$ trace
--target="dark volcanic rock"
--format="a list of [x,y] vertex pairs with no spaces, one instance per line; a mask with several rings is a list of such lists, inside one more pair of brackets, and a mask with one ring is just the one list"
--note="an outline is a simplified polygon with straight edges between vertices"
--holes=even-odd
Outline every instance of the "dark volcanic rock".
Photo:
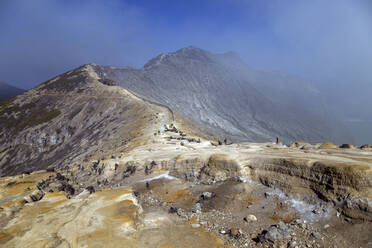
[[281,221],[278,224],[270,226],[268,229],[269,230],[264,230],[261,234],[260,233],[256,239],[257,242],[262,242],[260,243],[269,242],[274,242],[279,239],[286,239],[291,237],[290,232],[291,231],[289,227]]
[[88,190],[90,194],[94,193],[95,191],[94,187],[93,186],[89,186],[85,189]]
[[75,193],[75,189],[69,184],[62,184],[61,188],[60,186],[59,189],[60,191],[64,191],[65,192],[69,195],[74,195]]
[[44,192],[39,190],[39,191],[36,192],[30,195],[30,199],[34,202],[41,200],[44,196],[45,194]]
[[339,147],[345,149],[351,149],[355,148],[355,146],[350,144],[343,144]]
[[364,149],[372,149],[372,145],[368,144],[364,144],[366,145],[363,145],[359,148]]

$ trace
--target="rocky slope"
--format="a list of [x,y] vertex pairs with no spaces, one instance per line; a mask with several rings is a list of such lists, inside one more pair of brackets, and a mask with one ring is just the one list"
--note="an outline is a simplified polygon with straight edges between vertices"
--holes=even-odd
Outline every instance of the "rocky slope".
[[86,65],[58,76],[19,96],[0,103],[0,175],[12,175],[44,168],[59,168],[93,156],[103,156],[106,152],[118,149],[125,150],[147,141],[149,137],[165,123],[169,123],[173,118],[173,113],[170,109],[158,104],[154,104],[118,86],[113,86],[100,78],[90,66]]
[[236,140],[261,141],[273,140],[278,135],[284,142],[292,142],[296,140],[306,140],[314,143],[326,140],[338,142],[352,142],[346,130],[334,120],[324,103],[323,95],[310,84],[299,78],[280,73],[259,71],[254,70],[249,67],[234,53],[214,54],[195,47],[188,47],[173,53],[162,54],[151,60],[142,69],[128,68],[118,68],[95,65],[94,69],[101,77],[105,78],[114,84],[118,84],[157,102],[164,104],[190,117],[194,120]]
[[8,98],[14,97],[14,96],[22,94],[25,91],[21,89],[20,89],[5,83],[0,82],[0,101],[4,100]]
[[[313,145],[303,142],[294,143],[290,147],[277,143],[236,143],[217,144],[214,132],[199,123],[204,123],[220,132],[245,139],[268,139],[277,132],[287,138],[304,137],[310,140],[327,137],[326,131],[330,124],[327,120],[317,121],[321,114],[312,112],[311,108],[320,107],[321,98],[315,93],[300,93],[317,99],[310,104],[305,98],[288,114],[283,110],[295,104],[286,97],[308,88],[295,87],[296,80],[291,77],[293,91],[281,87],[282,79],[270,82],[267,74],[250,71],[232,54],[216,55],[194,48],[187,48],[171,54],[163,55],[151,61],[142,69],[112,68],[95,65],[85,65],[56,77],[21,95],[0,103],[0,199],[0,247],[155,247],[159,248],[184,247],[371,247],[372,240],[372,146],[368,145],[358,148],[346,144],[338,146],[329,142]],[[248,110],[246,114],[240,105],[243,98]],[[131,91],[115,84],[129,84]],[[306,128],[314,132],[314,136],[305,133]],[[296,121],[293,114],[303,111]],[[282,94],[275,96],[274,88]],[[280,118],[289,118],[286,122]]]
[[278,144],[266,143],[246,143],[216,146],[209,141],[177,140],[181,128],[164,130],[153,137],[152,142],[140,145],[128,152],[113,151],[108,158],[94,159],[72,165],[56,172],[42,171],[0,179],[0,246],[9,247],[158,247],[322,247],[369,247],[372,243],[370,234],[372,230],[372,186],[372,148],[359,149],[353,148],[327,148],[331,145],[311,146],[299,143],[291,148]]

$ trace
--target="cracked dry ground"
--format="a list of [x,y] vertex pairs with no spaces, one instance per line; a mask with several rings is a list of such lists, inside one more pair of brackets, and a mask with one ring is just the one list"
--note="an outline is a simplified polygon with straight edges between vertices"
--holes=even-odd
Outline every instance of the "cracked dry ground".
[[[136,148],[128,154],[113,154],[106,158],[74,165],[62,171],[42,171],[0,179],[0,247],[238,247],[372,247],[372,229],[370,205],[370,168],[359,168],[362,172],[334,165],[359,160],[362,165],[368,164],[372,153],[368,151],[323,150],[319,149],[308,151],[269,144],[244,144],[214,147],[203,142],[199,144],[164,141]],[[327,173],[322,171],[322,176],[306,174],[305,169],[316,167],[312,173],[320,172],[317,166],[320,161],[337,178],[340,169],[343,173],[340,180],[335,180],[332,185],[333,189],[322,190],[313,184],[322,185]],[[292,174],[280,168],[293,166]],[[343,191],[347,194],[346,199],[339,199]],[[284,183],[297,182],[292,188]],[[329,160],[335,163],[328,165]],[[301,172],[301,176],[294,175]]]

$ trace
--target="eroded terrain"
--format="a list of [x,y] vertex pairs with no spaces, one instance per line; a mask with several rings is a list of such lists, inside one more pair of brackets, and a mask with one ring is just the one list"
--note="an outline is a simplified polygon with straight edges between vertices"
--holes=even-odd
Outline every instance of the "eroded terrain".
[[291,147],[270,143],[248,143],[219,145],[199,137],[187,134],[174,127],[167,126],[156,130],[148,142],[127,152],[118,152],[92,157],[90,161],[78,162],[57,171],[51,170],[0,178],[0,246],[5,247],[243,247],[372,247],[372,150],[368,148],[339,148],[330,144],[316,145],[297,143]]

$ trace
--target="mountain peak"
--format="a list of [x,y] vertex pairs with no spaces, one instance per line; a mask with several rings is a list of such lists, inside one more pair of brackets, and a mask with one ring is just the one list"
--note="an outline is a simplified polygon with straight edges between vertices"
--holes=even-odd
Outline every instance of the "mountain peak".
[[144,68],[148,68],[166,63],[169,59],[184,59],[205,60],[209,60],[211,54],[207,51],[197,47],[193,46],[187,46],[189,47],[182,48],[174,52],[167,53],[161,54],[154,58],[144,65]]
[[202,49],[192,45],[191,46],[185,47],[180,49],[175,52],[176,53],[181,53],[196,52],[203,52],[205,53],[206,51]]
[[189,47],[182,48],[173,53],[180,56],[185,56],[190,58],[194,57],[195,58],[205,57],[210,55],[210,52],[207,51],[202,49],[195,46],[187,46]]

